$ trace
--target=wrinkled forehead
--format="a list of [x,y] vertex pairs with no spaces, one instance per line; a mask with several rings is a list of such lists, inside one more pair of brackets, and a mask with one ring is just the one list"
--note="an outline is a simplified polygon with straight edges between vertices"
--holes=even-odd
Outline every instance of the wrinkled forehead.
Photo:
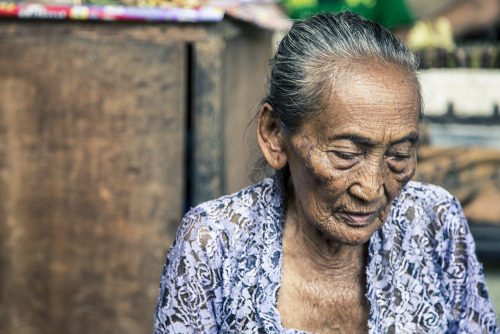
[[377,101],[381,104],[387,103],[391,103],[393,99],[405,99],[404,103],[416,103],[414,110],[420,119],[421,109],[421,94],[417,74],[410,69],[394,63],[378,60],[356,60],[354,61],[339,61],[330,75],[330,89],[326,90],[330,95],[326,99],[328,107],[340,97],[347,99],[354,99],[362,103],[367,99],[373,102]]
[[389,82],[394,79],[401,80],[401,83],[410,84],[414,85],[415,93],[419,94],[419,85],[416,73],[409,68],[399,64],[392,62],[374,58],[362,59],[336,60],[331,72],[332,88],[335,89],[339,89],[351,83],[356,83],[360,81],[385,81]]
[[352,64],[332,76],[329,94],[325,100],[325,106],[319,114],[306,123],[307,132],[327,137],[344,133],[365,135],[369,133],[375,141],[381,141],[378,137],[387,138],[397,135],[401,135],[405,132],[418,130],[420,103],[420,96],[415,74],[411,71],[394,64],[366,63],[352,66]]

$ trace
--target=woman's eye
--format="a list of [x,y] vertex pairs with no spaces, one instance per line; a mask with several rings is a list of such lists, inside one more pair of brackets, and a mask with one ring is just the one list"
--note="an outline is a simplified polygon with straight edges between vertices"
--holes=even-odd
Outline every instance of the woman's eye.
[[410,165],[411,157],[412,159],[412,154],[404,153],[390,153],[392,154],[387,154],[387,161],[392,171],[396,173],[402,173],[407,170],[407,169]]
[[327,151],[330,161],[335,168],[340,169],[348,169],[356,165],[360,160],[360,156],[363,153],[357,152],[348,151],[332,150]]
[[337,157],[338,157],[342,159],[348,160],[352,160],[356,158],[359,154],[355,153],[341,152],[337,151],[333,151]]
[[412,156],[408,154],[402,154],[396,153],[394,154],[390,154],[389,157],[399,161],[401,161],[409,159]]

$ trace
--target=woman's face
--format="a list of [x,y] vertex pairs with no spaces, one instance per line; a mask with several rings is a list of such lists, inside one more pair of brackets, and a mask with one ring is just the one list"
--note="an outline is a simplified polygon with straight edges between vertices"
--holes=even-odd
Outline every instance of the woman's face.
[[395,65],[370,63],[358,67],[348,74],[344,73],[337,80],[337,87],[331,94],[328,106],[319,116],[307,122],[298,133],[289,139],[285,146],[286,156],[290,169],[295,195],[297,214],[324,233],[332,240],[351,245],[358,245],[366,242],[385,223],[392,201],[412,177],[416,167],[416,146],[418,139],[418,113],[419,103],[417,90],[413,75]]

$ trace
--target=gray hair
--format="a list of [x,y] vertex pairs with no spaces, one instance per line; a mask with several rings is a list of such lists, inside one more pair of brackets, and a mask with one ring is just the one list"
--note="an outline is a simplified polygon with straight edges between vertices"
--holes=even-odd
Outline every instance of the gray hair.
[[[280,43],[277,51],[272,62],[272,68],[269,80],[269,95],[263,99],[263,103],[268,103],[273,109],[281,128],[287,136],[294,136],[305,122],[320,112],[326,107],[328,97],[333,85],[332,76],[339,71],[343,65],[353,62],[373,59],[398,65],[414,74],[416,87],[421,104],[420,87],[415,73],[418,67],[418,62],[415,56],[404,43],[378,24],[351,12],[344,12],[339,14],[326,13],[318,15],[304,21],[297,21]],[[422,112],[420,107],[420,118]]]

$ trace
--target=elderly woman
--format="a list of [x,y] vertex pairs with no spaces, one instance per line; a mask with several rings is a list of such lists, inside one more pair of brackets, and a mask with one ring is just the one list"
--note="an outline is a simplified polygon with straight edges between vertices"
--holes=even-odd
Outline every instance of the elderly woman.
[[421,101],[415,59],[404,44],[374,22],[347,12],[338,15],[324,14],[296,23],[280,44],[272,69],[269,95],[265,98],[258,117],[258,143],[267,163],[276,170],[274,176],[237,193],[204,203],[187,213],[180,227],[164,268],[155,318],[155,333],[455,333],[499,333],[498,326],[480,265],[475,255],[474,243],[459,203],[442,188],[410,181],[415,171]]

